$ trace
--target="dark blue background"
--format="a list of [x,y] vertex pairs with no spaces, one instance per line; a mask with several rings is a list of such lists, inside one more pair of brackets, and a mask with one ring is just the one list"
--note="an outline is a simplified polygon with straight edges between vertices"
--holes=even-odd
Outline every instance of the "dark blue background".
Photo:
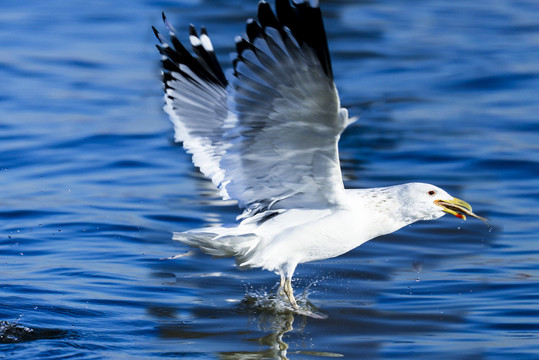
[[539,160],[539,6],[535,0],[445,1],[322,1],[336,81],[344,104],[361,119],[342,136],[341,157],[347,187],[374,187],[412,181],[431,182],[470,202],[477,213],[489,218],[492,229],[473,218],[466,222],[447,216],[435,222],[419,223],[365,245],[339,258],[299,266],[295,287],[300,291],[309,285],[309,299],[329,317],[325,320],[285,316],[263,306],[257,309],[248,301],[262,303],[277,281],[274,273],[236,270],[231,259],[214,259],[197,253],[173,261],[159,259],[189,250],[171,239],[172,232],[233,220],[238,212],[233,203],[223,203],[210,184],[199,175],[180,146],[173,144],[173,131],[163,111],[157,52],[151,24],[164,31],[160,17],[163,9],[187,40],[187,24],[206,25],[222,63],[228,65],[235,35],[243,33],[245,19],[255,15],[257,1],[146,1],[41,1],[3,1],[0,13],[0,317],[0,358],[46,358],[115,359],[188,358],[207,359],[274,358],[285,354],[277,349],[278,338],[288,345],[289,359],[308,359],[343,354],[345,358],[394,359],[528,359],[539,355],[538,269]]

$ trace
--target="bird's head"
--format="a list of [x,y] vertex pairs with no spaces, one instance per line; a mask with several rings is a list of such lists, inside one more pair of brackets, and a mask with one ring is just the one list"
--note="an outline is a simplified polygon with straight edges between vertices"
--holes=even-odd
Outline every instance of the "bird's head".
[[450,195],[442,189],[433,185],[421,183],[410,183],[403,185],[402,189],[400,199],[407,209],[409,214],[419,220],[430,220],[439,218],[447,213],[451,214],[461,219],[465,220],[467,215],[472,216],[486,222],[486,219],[477,215],[472,212],[472,207],[466,202]]

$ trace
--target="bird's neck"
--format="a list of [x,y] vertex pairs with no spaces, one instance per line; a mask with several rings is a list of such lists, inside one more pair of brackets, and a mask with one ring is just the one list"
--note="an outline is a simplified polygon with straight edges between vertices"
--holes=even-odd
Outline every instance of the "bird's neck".
[[401,185],[387,187],[366,189],[359,189],[347,190],[349,197],[352,201],[351,204],[355,209],[356,212],[361,213],[363,217],[373,223],[377,224],[376,229],[379,229],[379,233],[371,235],[379,236],[394,232],[399,229],[416,221],[414,217],[406,212],[402,205],[398,195]]

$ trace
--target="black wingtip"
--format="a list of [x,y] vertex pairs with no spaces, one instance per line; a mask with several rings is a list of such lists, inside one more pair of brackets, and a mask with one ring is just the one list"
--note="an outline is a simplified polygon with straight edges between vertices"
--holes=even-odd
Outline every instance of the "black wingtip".
[[195,26],[192,24],[190,24],[189,27],[189,33],[191,36],[195,36],[198,37]]
[[[169,86],[168,81],[173,80],[175,74],[193,82],[208,82],[220,85],[224,88],[228,85],[226,78],[215,54],[205,28],[201,28],[201,34],[207,37],[202,39],[198,36],[194,25],[190,23],[189,30],[190,38],[189,40],[193,49],[194,56],[187,50],[177,38],[176,31],[170,23],[163,11],[162,16],[164,24],[169,31],[169,39],[167,39],[152,25],[152,29],[157,38],[162,45],[157,44],[158,51],[163,56],[162,63],[165,87]],[[190,69],[199,79],[196,79],[183,70],[182,72],[182,65]]]
[[252,42],[263,33],[263,31],[259,24],[251,18],[247,20],[246,31],[248,37],[250,42]]
[[305,43],[314,50],[327,76],[333,79],[333,74],[327,41],[327,36],[325,30],[321,11],[319,7],[319,2],[315,0],[305,0],[302,2],[290,2],[290,0],[277,0],[275,5],[278,21],[281,26],[288,27],[299,44]]
[[242,38],[237,40],[236,43],[236,48],[237,54],[239,58],[242,58],[242,53],[246,50],[253,50],[253,47],[251,43],[250,43],[246,40]]
[[159,39],[159,36],[160,34],[157,29],[153,26],[152,25],[152,29],[153,31],[155,36]]
[[265,1],[260,1],[258,4],[258,19],[262,27],[268,27],[279,28],[279,21],[278,21],[269,4]]
[[[256,51],[252,44],[259,38],[268,36],[265,29],[269,27],[278,30],[283,41],[288,38],[291,33],[296,42],[302,47],[304,43],[313,50],[319,60],[325,74],[333,81],[333,74],[327,41],[327,36],[324,27],[322,15],[319,6],[319,1],[315,0],[292,1],[290,0],[275,0],[275,13],[267,1],[261,0],[258,4],[258,23],[252,19],[247,20],[246,28],[247,40],[241,41],[236,41],[236,46],[238,58],[242,59],[242,52],[248,49]],[[236,60],[234,64],[239,63]]]

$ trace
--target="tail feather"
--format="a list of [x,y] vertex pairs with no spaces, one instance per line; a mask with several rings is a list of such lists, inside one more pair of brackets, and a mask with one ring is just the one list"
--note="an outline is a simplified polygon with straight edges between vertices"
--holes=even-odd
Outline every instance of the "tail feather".
[[198,248],[205,253],[218,257],[235,257],[238,264],[242,263],[251,252],[257,245],[260,239],[257,235],[251,233],[235,235],[222,235],[218,233],[197,231],[189,231],[187,232],[177,232],[173,234],[173,240],[180,241],[190,246]]

